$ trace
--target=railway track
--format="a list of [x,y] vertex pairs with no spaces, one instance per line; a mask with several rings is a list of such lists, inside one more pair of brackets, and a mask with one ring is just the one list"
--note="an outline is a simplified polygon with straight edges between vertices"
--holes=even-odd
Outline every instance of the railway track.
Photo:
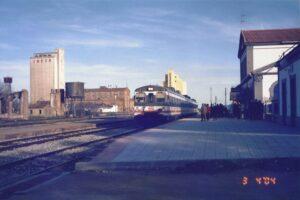
[[[62,140],[59,142],[62,142],[64,138],[65,139],[73,137],[83,138],[79,136],[82,136],[96,133],[100,134],[89,138],[83,142],[80,141],[79,144],[72,145],[65,145],[68,147],[59,148],[55,150],[51,151],[49,151],[31,156],[27,156],[23,158],[17,159],[10,161],[5,162],[5,161],[1,163],[1,159],[0,162],[0,170],[6,168],[15,166],[22,163],[36,158],[43,157],[54,154],[62,152],[68,150],[88,145],[92,143],[114,138],[122,135],[127,134],[127,132],[119,134],[112,135],[105,133],[111,130],[118,130],[123,128],[126,126],[121,126],[119,127],[114,127],[103,129],[102,128],[101,133],[99,130],[69,135],[65,136],[65,135],[54,138],[44,140],[35,142],[24,143],[27,144],[23,146],[18,144],[18,148],[33,145],[40,145],[43,143],[52,142],[58,140]],[[1,152],[0,155],[1,157]]]
[[18,149],[31,148],[31,146],[40,146],[50,143],[60,142],[62,144],[63,142],[68,144],[59,148],[47,150],[41,150],[37,153],[9,161],[3,162],[0,161],[0,176],[2,177],[0,181],[0,198],[3,194],[7,195],[11,189],[15,187],[19,182],[44,173],[50,170],[67,165],[78,160],[86,157],[93,148],[92,144],[96,146],[112,140],[112,139],[143,130],[146,128],[135,125],[128,126],[124,125],[125,126],[111,127],[78,133],[72,133],[65,135],[59,135],[55,138],[48,137],[36,138],[32,137],[31,139],[25,140],[10,141],[10,143],[2,144],[2,149],[7,148],[7,150],[0,152],[0,158],[4,156],[2,152],[12,152],[18,150]]
[[39,144],[47,142],[66,138],[78,136],[85,134],[91,134],[96,133],[101,131],[105,131],[113,129],[117,127],[122,127],[120,126],[110,126],[112,127],[100,128],[94,128],[83,130],[75,131],[61,132],[63,133],[48,134],[37,136],[22,138],[4,141],[0,142],[0,153],[4,151],[11,150],[17,148],[28,146],[36,144]]

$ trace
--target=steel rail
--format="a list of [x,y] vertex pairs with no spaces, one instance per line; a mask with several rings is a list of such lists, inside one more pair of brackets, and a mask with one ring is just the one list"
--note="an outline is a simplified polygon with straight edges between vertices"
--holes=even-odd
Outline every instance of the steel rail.
[[34,136],[30,137],[8,140],[0,142],[0,153],[4,151],[11,150],[17,148],[28,146],[36,144],[39,144],[47,142],[66,138],[79,136],[82,135],[91,134],[95,133],[109,130],[120,127],[124,127],[122,126],[114,126],[112,125],[120,124],[126,122],[127,122],[127,120],[125,121],[121,121],[109,123],[113,127],[101,128],[92,128],[83,130],[79,130],[69,131],[51,134],[46,134],[38,136]]
[[[10,167],[11,167],[25,163],[28,161],[33,161],[39,158],[48,157],[52,155],[62,153],[68,150],[72,150],[78,148],[79,148],[100,142],[104,142],[113,139],[137,132],[138,132],[145,129],[144,127],[138,127],[134,128],[134,126],[132,129],[126,130],[120,133],[110,135],[103,138],[93,140],[79,144],[67,147],[53,151],[45,153],[40,154],[26,158],[11,162],[0,166],[0,170],[4,170]],[[79,153],[74,153],[75,155],[78,154],[80,155],[75,157],[68,160],[62,160],[62,162],[56,163],[26,176],[15,181],[10,182],[2,184],[0,188],[0,196],[8,191],[17,184],[27,179],[33,178],[35,176],[39,175],[56,168],[68,165],[69,164],[84,158],[87,156],[87,150]],[[117,129],[119,128],[114,128]]]

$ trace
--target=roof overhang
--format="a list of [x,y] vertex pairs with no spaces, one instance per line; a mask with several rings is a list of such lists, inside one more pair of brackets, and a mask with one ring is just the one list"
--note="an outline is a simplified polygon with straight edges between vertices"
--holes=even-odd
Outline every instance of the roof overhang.
[[278,67],[278,71],[280,71],[285,68],[292,64],[293,63],[297,60],[300,60],[300,44],[298,44],[295,48],[286,55],[282,57],[279,61],[276,62],[276,64]]

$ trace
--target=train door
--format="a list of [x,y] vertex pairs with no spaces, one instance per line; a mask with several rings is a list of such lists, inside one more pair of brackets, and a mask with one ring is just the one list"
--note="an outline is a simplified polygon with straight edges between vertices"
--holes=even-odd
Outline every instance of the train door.
[[153,93],[149,93],[148,95],[148,99],[149,103],[154,103],[155,97]]
[[296,118],[297,104],[296,100],[297,96],[296,91],[296,77],[297,76],[294,75],[290,76],[290,95],[291,111],[291,125],[294,126],[296,125]]

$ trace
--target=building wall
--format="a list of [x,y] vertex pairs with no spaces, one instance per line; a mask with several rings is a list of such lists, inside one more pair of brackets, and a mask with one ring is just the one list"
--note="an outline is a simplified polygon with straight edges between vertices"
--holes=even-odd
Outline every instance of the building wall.
[[30,58],[30,103],[35,103],[38,101],[50,101],[50,95],[51,89],[63,89],[64,87],[64,50],[60,49],[56,49],[55,52],[45,53],[40,53],[34,54],[34,56]]
[[300,118],[300,60],[297,60],[297,61],[293,63],[293,72],[291,72],[291,65],[290,65],[279,72],[279,94],[280,92],[279,99],[279,112],[281,116],[283,115],[282,106],[282,100],[283,102],[282,95],[282,81],[285,80],[286,80],[287,97],[286,96],[287,108],[287,117],[290,117],[291,115],[291,108],[290,89],[290,75],[296,75],[296,85],[297,83],[296,89],[297,97],[296,101],[297,103],[297,107],[296,116]]
[[[254,70],[256,70],[267,65],[277,61],[280,59],[283,53],[287,54],[291,50],[293,45],[264,45],[260,46],[247,46],[244,52],[241,57],[240,61],[241,67],[240,65],[241,71],[241,80]],[[270,100],[271,96],[270,92],[270,88],[278,79],[277,75],[264,75],[262,81],[254,83],[254,91],[255,99],[260,100],[264,102],[268,102]],[[277,68],[274,68],[268,72],[277,72]],[[248,63],[245,65],[242,63]]]
[[253,47],[251,46],[247,46],[240,59],[240,78],[241,82],[252,70],[253,72]]
[[263,79],[258,81],[253,80],[254,86],[254,97],[256,100],[263,101],[264,98],[263,93],[263,85],[264,81]]
[[186,95],[187,93],[187,87],[186,82],[182,80],[178,74],[177,74],[172,70],[168,70],[168,72],[165,76],[165,81],[163,82],[163,86],[166,87],[172,87],[176,90],[179,90],[181,94]]
[[286,52],[285,54],[289,52],[288,50],[290,49],[291,51],[291,47],[294,45],[265,45],[263,46],[253,46],[253,65],[252,69],[255,70],[274,62],[278,61],[282,56],[283,53]]
[[[64,50],[60,48],[58,48],[57,50],[56,48],[57,56],[57,63],[58,77],[57,75],[58,79],[58,89],[64,89],[65,87],[65,78],[64,71],[65,65],[64,54]],[[57,89],[56,87],[55,89]]]
[[[271,101],[272,96],[270,92],[270,89],[272,85],[276,82],[277,82],[278,78],[278,75],[276,74],[272,75],[264,75],[263,78],[262,82],[263,82],[261,87],[262,91],[262,97],[261,101],[263,102],[267,102]],[[277,72],[277,68],[273,68],[273,69],[269,71],[272,72]]]
[[93,89],[85,89],[84,100],[86,102],[94,102],[101,103],[109,105],[117,105],[118,107],[118,111],[123,112],[128,112],[132,110],[131,106],[130,95],[130,90],[127,88],[113,88],[99,87],[101,88]]
[[31,108],[30,111],[30,116],[33,117],[53,117],[55,116],[55,112],[54,109],[49,106],[46,106],[42,108]]
[[[267,45],[263,46],[254,46],[253,49],[253,65],[252,69],[255,70],[260,68],[277,61],[281,58],[283,53],[288,53],[293,45]],[[271,96],[270,91],[270,87],[278,80],[278,76],[276,75],[264,75],[263,78],[261,86],[260,86],[254,89],[257,90],[262,90],[262,98],[259,98],[260,101],[266,102],[270,101]],[[273,68],[273,69],[268,72],[273,72],[277,73],[277,68]]]
[[[8,119],[28,119],[28,92],[27,90],[23,90],[21,91],[12,93],[5,97],[0,99],[0,108],[2,104],[3,105],[5,106],[5,112],[2,113],[1,108],[0,111],[0,120],[1,118]],[[14,99],[16,96],[19,97],[18,109],[17,112],[14,112],[13,103]]]
[[56,116],[64,116],[65,112],[64,101],[64,90],[62,89],[53,89],[52,91],[51,89],[50,107],[53,108],[54,112],[53,114]]

